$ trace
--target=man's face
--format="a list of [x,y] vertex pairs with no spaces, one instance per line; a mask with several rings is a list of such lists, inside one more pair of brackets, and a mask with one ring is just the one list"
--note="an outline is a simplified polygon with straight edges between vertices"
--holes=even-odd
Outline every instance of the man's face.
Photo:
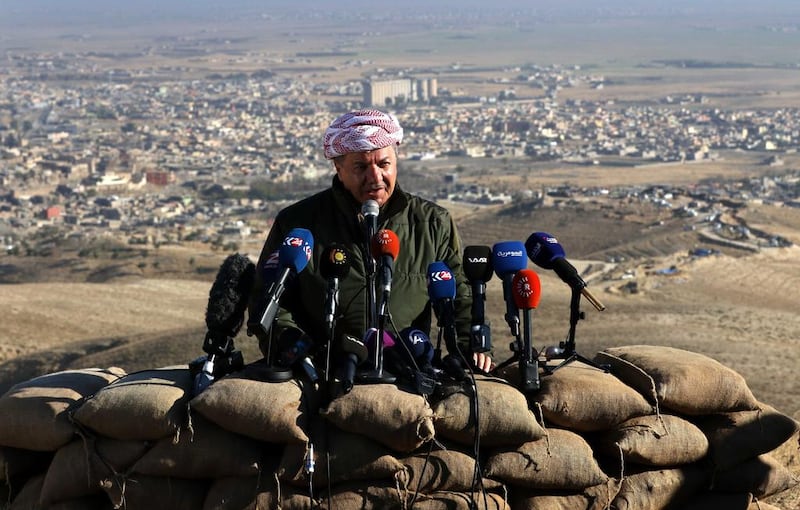
[[397,167],[397,159],[396,150],[392,145],[384,148],[366,152],[347,153],[334,161],[338,177],[345,187],[359,203],[363,203],[371,199],[376,201],[382,207],[388,200],[395,188]]

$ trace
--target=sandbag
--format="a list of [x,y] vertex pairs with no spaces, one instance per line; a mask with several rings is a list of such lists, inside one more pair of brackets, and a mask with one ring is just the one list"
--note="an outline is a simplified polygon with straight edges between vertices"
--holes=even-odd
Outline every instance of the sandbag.
[[490,492],[469,492],[447,491],[438,491],[430,494],[420,495],[415,501],[412,508],[415,510],[509,510],[510,508],[503,495]]
[[27,480],[19,492],[14,498],[7,510],[40,510],[39,498],[44,478],[44,474],[36,475]]
[[101,437],[97,438],[76,439],[58,450],[47,470],[40,497],[41,503],[46,504],[75,499],[94,494],[103,494],[102,482],[114,483],[119,475],[124,472],[147,451],[149,445],[142,441],[124,441]]
[[228,431],[200,416],[194,416],[191,422],[191,429],[182,432],[177,443],[170,437],[161,439],[131,467],[131,472],[155,476],[200,479],[256,475],[260,469],[261,445],[257,441]]
[[517,510],[609,510],[611,502],[618,492],[621,484],[612,478],[606,483],[584,489],[580,491],[547,491],[513,488],[512,493],[512,509]]
[[358,384],[348,393],[335,398],[321,413],[326,419],[343,430],[371,438],[397,452],[409,453],[434,437],[433,411],[424,397],[404,391],[392,384]]
[[187,405],[193,381],[187,366],[173,366],[132,373],[105,387],[81,405],[74,413],[74,419],[87,428],[105,437],[123,440],[155,440],[177,434],[181,426],[187,419]]
[[[397,459],[387,447],[365,436],[344,431],[325,420],[317,420],[312,427],[314,431],[312,438],[315,463],[315,471],[312,478],[314,487],[327,487],[328,483],[335,484],[345,481],[380,480],[393,482],[404,469],[404,465]],[[280,480],[296,487],[308,488],[309,476],[305,471],[306,458],[309,453],[308,445],[295,443],[285,445],[278,472]]]
[[[415,454],[399,459],[405,466],[407,474],[406,486],[410,492],[432,493],[438,491],[463,492],[472,491],[475,468],[475,459],[466,453],[451,449],[447,449]],[[487,490],[495,490],[501,488],[502,484],[495,480],[483,478],[483,488]],[[482,476],[482,469],[479,465],[479,476]]]
[[516,388],[503,379],[475,374],[475,389],[471,384],[460,386],[432,405],[434,413],[434,424],[437,435],[465,445],[472,445],[475,440],[475,421],[476,409],[474,396],[477,392],[477,408],[479,419],[479,436],[481,445],[491,446],[517,445],[525,442],[537,440],[545,435],[545,431],[529,408],[525,396]]
[[122,369],[114,367],[107,369],[94,369],[68,370],[45,375],[17,384],[9,389],[0,399],[0,445],[22,449],[41,451],[54,451],[71,441],[76,433],[76,428],[69,420],[69,412],[81,403],[83,399],[90,396],[125,374]]
[[308,494],[291,487],[279,487],[276,478],[272,473],[264,472],[261,476],[223,478],[215,480],[210,485],[202,510],[257,510],[270,509],[291,510],[308,510],[320,508],[318,502],[312,501]]
[[703,469],[696,465],[687,465],[674,468],[670,468],[635,471],[624,476],[620,490],[613,500],[611,507],[616,510],[662,510],[668,508],[680,508],[688,501],[695,497],[708,486],[709,476]]
[[571,431],[560,429],[550,429],[547,437],[536,441],[525,443],[513,449],[508,448],[493,450],[485,462],[484,473],[488,478],[495,479],[512,486],[540,489],[582,489],[608,482],[609,478],[600,468],[589,445],[583,437]]
[[696,418],[695,422],[709,439],[710,457],[716,467],[724,470],[777,448],[787,441],[800,430],[800,423],[765,404],[761,404],[761,409],[754,411],[745,411],[715,414]]
[[55,503],[46,507],[46,510],[114,510],[114,507],[108,498],[105,494],[88,496],[71,500]]
[[740,374],[705,355],[671,347],[647,345],[633,345],[605,349],[596,355],[596,362],[611,365],[611,371],[627,384],[635,388],[654,402],[658,403],[661,409],[671,410],[679,414],[696,415],[758,409],[759,405],[744,379]]
[[579,362],[575,362],[567,365],[542,378],[540,390],[531,395],[531,400],[541,406],[545,420],[564,428],[580,432],[588,432],[610,429],[633,417],[652,414],[653,408],[642,395],[611,374]]
[[217,381],[190,402],[190,407],[196,412],[225,429],[261,441],[276,443],[306,443],[308,439],[306,430],[310,412],[316,411],[318,397],[310,387],[303,386],[300,381],[294,379],[282,382],[265,382],[263,371],[266,367],[255,363],[245,367],[242,371],[229,375]]
[[0,482],[9,482],[19,477],[26,478],[34,474],[39,474],[45,472],[53,458],[53,452],[45,451],[34,451],[8,447],[0,447]]
[[753,499],[753,495],[746,491],[736,493],[714,492],[706,492],[694,497],[684,505],[683,510],[748,510]]
[[715,491],[730,492],[737,492],[746,491],[761,499],[774,495],[792,488],[800,482],[788,469],[766,453],[727,470],[714,472],[713,487]]
[[207,487],[207,481],[160,477],[153,477],[145,475],[136,475],[127,478],[122,494],[114,487],[108,489],[107,493],[115,507],[127,510],[196,510],[202,508],[206,497]]
[[355,483],[341,484],[333,489],[330,494],[324,493],[320,495],[319,500],[319,509],[330,510],[407,510],[408,493],[395,485],[384,483],[357,482]]
[[591,443],[595,451],[613,458],[621,456],[625,463],[633,463],[650,466],[670,467],[697,462],[707,455],[709,449],[708,438],[697,426],[678,416],[662,414],[637,417],[628,420],[611,430],[599,433],[591,439]]

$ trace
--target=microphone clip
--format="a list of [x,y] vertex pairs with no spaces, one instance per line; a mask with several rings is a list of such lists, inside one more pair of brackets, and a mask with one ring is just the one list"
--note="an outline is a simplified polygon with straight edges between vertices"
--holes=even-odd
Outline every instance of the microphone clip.
[[489,325],[485,324],[473,324],[470,331],[470,348],[473,353],[481,353],[488,352],[492,349],[491,336],[491,331]]

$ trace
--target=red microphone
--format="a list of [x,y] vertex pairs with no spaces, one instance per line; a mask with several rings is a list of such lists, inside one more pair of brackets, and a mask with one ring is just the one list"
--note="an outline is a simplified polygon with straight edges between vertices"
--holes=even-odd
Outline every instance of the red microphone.
[[541,296],[541,285],[539,277],[537,273],[530,269],[523,269],[516,272],[512,279],[512,293],[515,304],[520,310],[529,309],[537,309]]
[[541,297],[541,284],[538,274],[529,269],[521,269],[515,273],[512,279],[512,293],[515,304],[523,313],[523,344],[520,354],[520,378],[522,391],[534,391],[540,388],[538,368],[538,355],[535,356],[532,345],[531,310],[537,308]]
[[392,230],[386,229],[381,229],[375,233],[371,240],[371,253],[373,258],[379,262],[381,270],[381,284],[384,295],[388,295],[391,290],[393,263],[399,254],[400,244],[398,237]]

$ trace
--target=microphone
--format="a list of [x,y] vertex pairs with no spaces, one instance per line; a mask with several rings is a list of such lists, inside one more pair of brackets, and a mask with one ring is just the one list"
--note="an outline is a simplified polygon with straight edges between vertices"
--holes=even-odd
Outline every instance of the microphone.
[[374,285],[376,266],[374,258],[371,255],[371,242],[377,230],[379,211],[378,203],[374,200],[368,200],[362,204],[360,216],[361,226],[364,236],[360,247],[363,255],[365,272],[367,277],[366,309],[365,314],[367,318],[367,323],[369,327],[373,327],[377,325],[376,306],[376,298]]
[[512,293],[515,306],[523,312],[523,346],[520,353],[520,379],[522,391],[531,391],[540,389],[538,369],[538,356],[534,355],[532,343],[531,310],[537,308],[541,297],[541,286],[538,274],[531,270],[526,268],[515,273],[512,280]]
[[456,293],[456,281],[450,269],[444,262],[437,261],[429,264],[427,270],[428,293],[431,304],[438,321],[438,326],[443,334],[448,352],[453,355],[459,351],[456,338],[454,301]]
[[362,204],[361,213],[363,219],[363,226],[367,240],[371,240],[377,231],[378,218],[379,212],[379,204],[374,200],[368,200]]
[[[196,396],[211,384],[215,378],[233,371],[243,366],[243,359],[240,351],[234,351],[234,339],[242,326],[255,271],[255,264],[247,257],[237,253],[229,256],[224,260],[211,287],[205,317],[207,330],[202,349],[207,353],[200,372],[195,375],[193,391]],[[199,363],[200,358],[189,366]]]
[[567,283],[573,290],[578,291],[599,311],[603,311],[606,307],[590,293],[586,287],[586,283],[581,277],[575,267],[566,260],[564,250],[555,237],[545,232],[535,232],[530,235],[525,244],[527,254],[531,261],[541,268],[553,270],[563,282]]
[[313,346],[313,342],[311,338],[300,329],[292,327],[282,331],[277,340],[278,354],[278,358],[277,365],[281,367],[290,368],[299,362],[300,366],[309,378],[312,383],[316,383],[319,378],[318,374],[309,354]]
[[[378,328],[369,328],[363,336],[363,342],[367,348],[368,355],[369,359],[374,357],[378,346],[377,338]],[[383,349],[388,349],[394,347],[396,344],[394,336],[389,331],[382,331],[382,340],[381,344]]]
[[342,359],[337,375],[340,382],[343,393],[349,393],[353,387],[357,367],[367,359],[368,355],[367,347],[362,341],[355,337],[347,334],[345,334],[341,337],[340,348]]
[[409,383],[415,392],[421,395],[431,395],[435,389],[436,383],[434,377],[437,371],[433,368],[434,348],[428,335],[421,330],[411,327],[407,327],[400,331],[398,341],[391,347],[386,349],[387,357],[387,363],[391,370]]
[[267,292],[266,306],[259,321],[260,328],[264,334],[269,332],[279,309],[279,303],[287,282],[290,277],[303,271],[310,260],[313,249],[313,236],[309,230],[301,228],[294,228],[287,234],[278,250],[278,278],[272,281]]
[[494,271],[503,282],[503,288],[504,300],[506,304],[506,310],[505,319],[510,329],[512,336],[518,339],[520,334],[519,325],[519,314],[512,295],[511,284],[513,276],[516,272],[527,267],[527,261],[525,258],[525,248],[522,242],[518,241],[504,241],[493,245],[492,254],[492,262],[494,267]]
[[463,269],[466,277],[472,288],[471,325],[470,343],[472,352],[487,352],[491,350],[491,332],[489,327],[485,322],[486,283],[491,279],[493,272],[491,261],[492,250],[487,246],[468,246],[463,249]]
[[381,286],[382,292],[381,303],[379,309],[379,317],[385,318],[387,314],[388,301],[391,290],[393,270],[393,264],[399,253],[400,243],[396,233],[388,229],[380,229],[371,239],[371,251],[372,257],[380,262]]
[[336,310],[338,304],[339,280],[347,276],[351,265],[348,253],[341,244],[335,243],[327,248],[323,253],[320,260],[320,275],[327,280],[328,284],[325,306],[326,314],[325,312],[326,324],[329,330],[333,328]]

